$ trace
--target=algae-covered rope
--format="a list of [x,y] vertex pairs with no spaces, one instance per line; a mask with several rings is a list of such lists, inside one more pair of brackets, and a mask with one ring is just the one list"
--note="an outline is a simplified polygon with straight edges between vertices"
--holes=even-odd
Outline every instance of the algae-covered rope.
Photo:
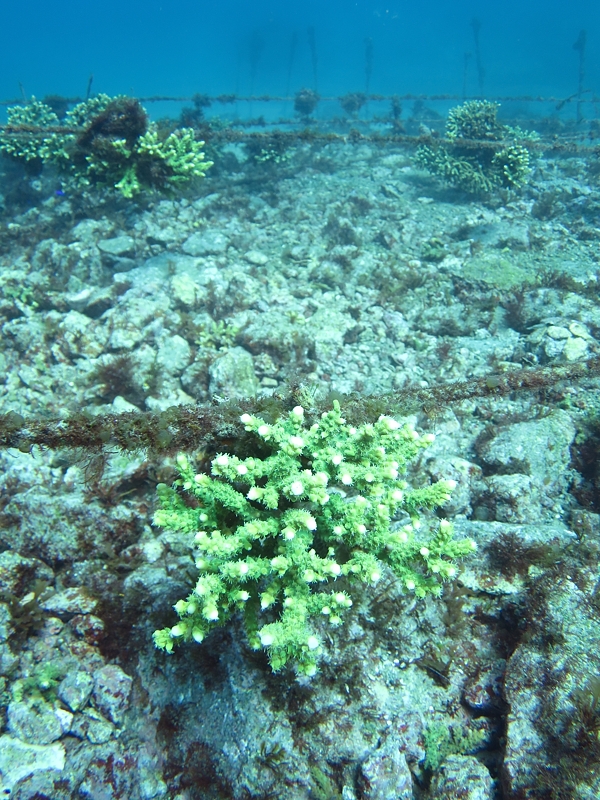
[[[150,454],[166,454],[205,448],[223,447],[229,441],[245,434],[240,418],[241,413],[261,414],[275,418],[292,407],[300,400],[305,403],[310,396],[309,388],[299,385],[271,396],[230,400],[195,406],[173,406],[162,412],[131,412],[96,415],[77,413],[65,418],[25,418],[15,411],[0,414],[0,448],[15,448],[27,453],[36,445],[50,449],[65,448],[80,448],[93,451],[144,451]],[[358,423],[376,418],[382,414],[409,414],[421,411],[431,413],[462,400],[504,396],[519,391],[534,391],[546,389],[562,382],[574,383],[600,375],[600,355],[580,362],[514,371],[429,387],[409,386],[398,391],[377,395],[335,395],[349,421]],[[331,406],[331,397],[310,401],[308,410],[316,416]]]

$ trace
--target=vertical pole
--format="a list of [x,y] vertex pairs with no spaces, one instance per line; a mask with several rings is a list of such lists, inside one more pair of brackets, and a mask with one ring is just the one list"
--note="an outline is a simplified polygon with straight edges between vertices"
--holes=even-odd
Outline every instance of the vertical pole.
[[480,20],[476,18],[473,18],[471,25],[473,31],[475,47],[475,55],[478,78],[479,92],[480,97],[483,98],[484,92],[484,85],[485,71],[482,64],[480,46],[479,34],[481,26]]
[[578,38],[573,45],[573,49],[579,52],[578,92],[577,113],[577,122],[580,123],[583,118],[583,103],[582,96],[584,89],[585,67],[585,56],[586,32],[583,28],[579,34]]
[[465,101],[467,94],[468,72],[469,61],[470,61],[472,54],[469,52],[465,52],[464,57],[463,83],[462,96]]
[[307,29],[308,40],[310,49],[313,73],[313,87],[315,92],[318,92],[318,67],[316,43],[315,32],[314,26],[309,26]]
[[286,88],[286,97],[287,95],[289,98],[290,90],[292,73],[294,64],[298,38],[296,32],[294,31],[291,41],[289,58],[287,79]]
[[371,36],[364,39],[365,47],[365,74],[366,78],[365,87],[365,92],[368,96],[370,92],[370,87],[373,63],[373,40]]

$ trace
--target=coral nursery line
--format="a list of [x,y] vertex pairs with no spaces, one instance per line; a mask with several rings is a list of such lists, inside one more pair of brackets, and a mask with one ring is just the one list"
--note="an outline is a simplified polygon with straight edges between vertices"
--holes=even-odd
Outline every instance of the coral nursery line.
[[[218,447],[244,433],[239,418],[241,413],[261,414],[276,418],[300,401],[306,402],[311,393],[301,386],[273,396],[230,400],[221,403],[173,406],[162,412],[132,412],[92,416],[81,412],[66,418],[25,419],[13,410],[0,415],[0,448],[16,448],[27,453],[36,445],[51,449],[69,447],[100,451],[105,450],[144,451],[150,454],[170,454],[200,448]],[[340,397],[343,412],[350,422],[370,421],[382,414],[409,414],[419,410],[434,414],[440,408],[468,399],[503,396],[519,391],[535,391],[547,389],[562,382],[573,383],[600,375],[600,356],[580,362],[494,374],[479,379],[460,381],[425,388],[410,386],[392,393],[371,396],[351,395]],[[316,415],[331,407],[331,398],[314,401],[309,413]]]
[[[364,94],[365,101],[380,102],[397,100],[402,101],[462,101],[469,99],[482,99],[478,97],[466,97],[461,94],[451,94],[445,93],[435,94],[407,93],[400,95]],[[215,96],[201,95],[202,99],[208,103],[230,104],[236,102],[294,102],[295,96],[263,95],[253,95],[245,96],[233,94],[223,94]],[[557,103],[564,104],[574,99],[580,102],[594,103],[599,101],[598,97],[581,98],[577,95],[567,98],[555,96],[529,95],[505,95],[486,98],[494,102],[524,102]],[[194,102],[199,95],[185,96],[151,95],[138,98],[140,102]],[[346,95],[340,96],[320,96],[320,102],[339,102],[344,99]],[[22,103],[22,98],[0,100],[0,106],[8,106]],[[70,104],[84,102],[87,98],[80,97],[64,98]]]

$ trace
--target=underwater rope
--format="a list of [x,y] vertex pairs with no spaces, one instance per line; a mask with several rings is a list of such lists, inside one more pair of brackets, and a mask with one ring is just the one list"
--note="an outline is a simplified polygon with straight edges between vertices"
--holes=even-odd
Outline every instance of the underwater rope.
[[[38,418],[26,419],[13,410],[0,415],[0,448],[15,448],[27,453],[36,445],[47,448],[81,448],[98,452],[115,450],[128,451],[144,451],[150,454],[174,454],[182,451],[189,452],[200,447],[213,448],[242,435],[244,430],[239,418],[241,412],[277,417],[310,395],[305,386],[297,385],[284,393],[255,398],[245,398],[194,406],[173,406],[162,412],[132,412],[97,415],[78,413],[65,418]],[[409,414],[421,410],[431,414],[444,407],[467,399],[504,396],[517,391],[534,391],[551,387],[563,381],[575,382],[600,375],[600,355],[584,361],[534,369],[526,369],[424,388],[412,386],[391,393],[369,396],[354,394],[338,396],[348,422],[357,423],[386,414]],[[309,413],[317,415],[331,406],[331,397],[312,401]]]

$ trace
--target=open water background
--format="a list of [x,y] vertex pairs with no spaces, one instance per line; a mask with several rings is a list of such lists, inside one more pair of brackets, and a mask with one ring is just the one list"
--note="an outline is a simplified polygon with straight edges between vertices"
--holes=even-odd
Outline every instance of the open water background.
[[479,94],[474,52],[473,19],[480,20],[480,49],[485,95],[520,94],[569,95],[577,90],[579,62],[573,45],[582,30],[586,30],[586,88],[593,90],[600,84],[600,3],[594,0],[546,1],[536,0],[409,2],[398,0],[253,0],[224,0],[205,2],[186,0],[104,0],[101,4],[84,0],[15,0],[5,3],[2,12],[3,31],[0,49],[0,98],[19,98],[22,91],[40,98],[48,94],[84,96],[90,74],[94,75],[93,92],[137,95],[190,95],[194,93],[283,94],[303,87],[316,88],[308,29],[314,29],[318,90],[323,95],[365,90],[365,37],[372,37],[373,57],[370,90],[377,93],[462,93],[464,82],[465,53],[471,52],[466,83],[467,95]]

